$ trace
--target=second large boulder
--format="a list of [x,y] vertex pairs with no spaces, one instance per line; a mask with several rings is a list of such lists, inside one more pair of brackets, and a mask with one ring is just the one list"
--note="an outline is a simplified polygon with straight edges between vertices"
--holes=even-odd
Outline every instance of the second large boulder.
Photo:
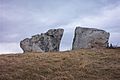
[[108,46],[108,42],[110,34],[107,32],[103,30],[92,28],[86,28],[80,27],[76,27],[73,41],[72,49],[74,50],[74,49],[89,48],[106,48]]

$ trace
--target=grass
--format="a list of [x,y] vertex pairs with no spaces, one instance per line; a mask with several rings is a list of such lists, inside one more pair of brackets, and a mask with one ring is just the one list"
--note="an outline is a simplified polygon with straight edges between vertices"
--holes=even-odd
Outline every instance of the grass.
[[58,52],[38,53],[34,53],[18,54],[14,54],[0,55],[0,80],[120,80],[120,49],[98,49],[100,50],[93,49],[95,50],[89,49],[82,49],[77,51],[73,50],[74,51]]

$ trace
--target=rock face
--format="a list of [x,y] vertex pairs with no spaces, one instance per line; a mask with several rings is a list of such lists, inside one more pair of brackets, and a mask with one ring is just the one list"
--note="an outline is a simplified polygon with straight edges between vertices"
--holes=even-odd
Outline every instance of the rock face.
[[39,35],[40,34],[32,36],[32,38],[27,38],[23,40],[20,42],[20,46],[23,50],[25,52],[44,52],[55,51],[59,51],[59,48],[60,44],[63,34],[64,30],[62,29],[52,29],[48,30],[46,33],[42,33]]
[[110,34],[107,32],[103,30],[92,28],[86,28],[80,27],[76,27],[75,32],[74,39],[73,40],[72,49],[75,50],[73,49],[87,48],[104,48],[108,47],[108,42]]

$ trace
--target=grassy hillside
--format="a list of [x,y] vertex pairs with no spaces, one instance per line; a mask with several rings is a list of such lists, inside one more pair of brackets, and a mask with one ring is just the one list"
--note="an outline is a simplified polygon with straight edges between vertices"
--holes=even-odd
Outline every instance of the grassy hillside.
[[34,53],[18,54],[0,55],[0,80],[120,80],[120,49],[104,49],[96,50],[84,49],[80,49],[82,50],[74,51],[59,52],[49,53]]

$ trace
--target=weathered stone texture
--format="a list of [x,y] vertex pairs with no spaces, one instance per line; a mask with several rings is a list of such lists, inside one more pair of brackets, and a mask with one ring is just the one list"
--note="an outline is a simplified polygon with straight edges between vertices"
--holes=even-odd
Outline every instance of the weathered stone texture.
[[61,39],[63,35],[64,30],[62,29],[52,29],[48,30],[46,33],[42,33],[39,35],[40,34],[32,36],[32,38],[27,38],[23,40],[20,42],[20,46],[23,50],[25,52],[44,52],[55,51],[59,51],[59,47],[60,45]]
[[73,41],[72,49],[74,50],[74,49],[89,48],[106,48],[108,46],[108,42],[110,34],[107,32],[103,30],[92,28],[86,28],[80,27],[76,27]]

